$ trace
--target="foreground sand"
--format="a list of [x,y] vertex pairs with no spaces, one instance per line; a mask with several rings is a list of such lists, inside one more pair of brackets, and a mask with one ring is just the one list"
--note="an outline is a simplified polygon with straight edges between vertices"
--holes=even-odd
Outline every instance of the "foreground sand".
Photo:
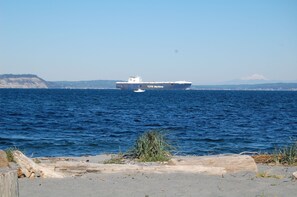
[[[30,179],[19,179],[20,197],[29,197],[64,196],[75,197],[88,196],[92,197],[105,196],[141,196],[145,197],[164,196],[234,196],[279,196],[297,196],[297,181],[293,181],[291,177],[293,172],[297,170],[297,167],[270,166],[264,165],[258,165],[258,175],[265,172],[272,177],[258,178],[256,173],[250,172],[243,172],[230,174],[226,174],[222,176],[201,174],[183,173],[151,173],[135,172],[103,173],[92,173],[77,177],[71,177],[60,179],[44,179],[40,178]],[[107,158],[103,156],[99,157],[81,157],[80,160],[90,160],[90,162],[96,162]]]

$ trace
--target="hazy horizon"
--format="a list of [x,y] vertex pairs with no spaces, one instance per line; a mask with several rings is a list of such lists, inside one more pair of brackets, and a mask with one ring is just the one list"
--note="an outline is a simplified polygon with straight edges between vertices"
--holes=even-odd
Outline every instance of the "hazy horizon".
[[114,1],[101,2],[91,0],[83,1],[44,1],[30,0],[26,1],[0,1],[0,74],[22,74],[31,73],[49,81],[116,80],[127,80],[130,75],[140,75],[144,81],[173,81],[184,80],[191,81],[195,84],[217,84],[234,80],[297,81],[297,1],[291,0],[283,1],[279,0],[245,1],[227,0],[193,1],[150,1],[142,2],[130,0],[122,2]]

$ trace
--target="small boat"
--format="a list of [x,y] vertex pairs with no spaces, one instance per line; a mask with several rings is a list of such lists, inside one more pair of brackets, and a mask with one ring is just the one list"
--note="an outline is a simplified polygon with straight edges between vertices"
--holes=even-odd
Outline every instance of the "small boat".
[[145,90],[138,88],[140,89],[135,89],[134,92],[141,93],[141,92],[145,92]]

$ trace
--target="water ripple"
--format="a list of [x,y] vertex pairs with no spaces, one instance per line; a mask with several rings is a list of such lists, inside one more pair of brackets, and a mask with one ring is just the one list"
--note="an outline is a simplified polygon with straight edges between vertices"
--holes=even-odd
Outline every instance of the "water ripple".
[[171,142],[178,147],[177,154],[189,154],[202,155],[224,153],[239,153],[245,151],[272,151],[277,146],[286,145],[292,138],[297,140],[297,92],[272,92],[250,91],[148,91],[142,94],[136,94],[131,92],[112,90],[8,90],[0,89],[0,149],[16,146],[27,153],[37,156],[82,155],[123,151],[128,150],[133,144],[137,136],[145,131],[153,129],[159,129],[164,131]]

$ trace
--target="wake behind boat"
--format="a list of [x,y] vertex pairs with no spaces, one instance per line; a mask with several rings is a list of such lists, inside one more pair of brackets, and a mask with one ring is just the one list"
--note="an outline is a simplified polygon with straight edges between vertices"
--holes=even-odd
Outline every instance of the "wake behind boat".
[[130,77],[127,82],[116,82],[116,88],[118,88],[122,90],[133,90],[133,91],[141,89],[139,90],[184,90],[189,89],[192,83],[187,81],[166,82],[143,82],[141,78],[137,76],[135,77]]
[[135,90],[134,91],[134,92],[139,93],[145,92],[145,90],[141,89],[137,89]]

